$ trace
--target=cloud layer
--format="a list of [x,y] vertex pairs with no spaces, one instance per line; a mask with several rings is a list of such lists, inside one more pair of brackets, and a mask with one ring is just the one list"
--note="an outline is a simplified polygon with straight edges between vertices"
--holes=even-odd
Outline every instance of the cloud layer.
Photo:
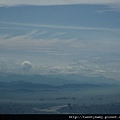
[[[74,74],[72,73],[87,75],[101,75],[109,77],[116,77],[120,78],[120,56],[120,39],[120,24],[119,26],[120,17],[119,13],[114,10],[119,8],[118,0],[81,0],[67,0],[59,1],[61,0],[47,1],[48,0],[40,1],[34,0],[34,2],[30,0],[25,1],[11,0],[1,0],[0,3],[1,6],[31,5],[46,5],[85,4],[98,4],[92,7],[94,5],[83,5],[84,9],[80,6],[59,6],[60,8],[58,10],[58,6],[45,7],[27,6],[16,7],[6,8],[1,7],[0,21],[0,58],[4,58],[6,59],[16,61],[14,62],[6,61],[4,60],[0,61],[0,72],[14,73],[45,74]],[[107,60],[104,58],[106,56]],[[75,61],[72,60],[75,59]]]
[[119,70],[120,64],[119,66],[120,60],[118,59],[114,59],[114,60],[109,57],[109,58],[106,57],[102,58],[94,57],[92,58],[88,57],[84,57],[82,58],[74,59],[73,62],[74,63],[70,65],[60,66],[42,65],[36,66],[33,62],[31,63],[27,61],[23,61],[22,64],[20,62],[16,62],[4,59],[0,59],[0,73],[9,73],[26,74],[36,74],[49,75],[68,74],[79,74],[87,76],[102,76],[109,77],[113,78],[118,79],[120,78],[120,68]]
[[110,4],[119,3],[120,1],[118,0],[33,0],[35,1],[31,0],[19,0],[21,1],[17,0],[0,0],[0,6],[9,6],[24,5],[38,5],[36,6],[45,5],[58,5],[73,4]]
[[[93,27],[89,27],[77,26],[79,27],[75,26],[64,26],[60,25],[62,26],[56,25],[45,25],[41,24],[43,25],[37,24],[31,24],[23,23],[9,22],[2,22],[0,21],[1,24],[15,25],[28,26],[34,27],[38,27],[39,29],[39,27],[48,28],[60,29],[73,30],[91,30],[95,31],[93,30],[100,31],[120,31],[120,29],[106,28],[101,28]],[[18,29],[17,27],[16,29]],[[64,34],[63,32],[62,34]]]

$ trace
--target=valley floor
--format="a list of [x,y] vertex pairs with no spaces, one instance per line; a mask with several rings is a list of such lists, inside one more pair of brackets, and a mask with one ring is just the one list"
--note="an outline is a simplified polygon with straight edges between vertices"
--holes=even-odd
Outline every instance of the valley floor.
[[120,114],[120,88],[118,87],[114,87],[110,88],[104,88],[80,90],[75,90],[67,91],[69,90],[53,91],[40,91],[36,92],[32,91],[33,92],[28,91],[24,92],[26,91],[16,91],[4,90],[0,90],[0,114],[69,114],[73,113],[84,114]]

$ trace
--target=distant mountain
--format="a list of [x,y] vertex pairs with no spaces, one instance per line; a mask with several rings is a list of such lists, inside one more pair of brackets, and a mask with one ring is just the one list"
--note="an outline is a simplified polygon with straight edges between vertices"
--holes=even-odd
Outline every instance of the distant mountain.
[[5,89],[10,90],[15,90],[19,91],[17,90],[22,91],[20,90],[28,91],[32,90],[32,91],[47,90],[51,90],[49,91],[54,90],[73,90],[77,89],[77,90],[89,88],[97,88],[104,87],[104,86],[96,84],[65,84],[56,86],[52,85],[44,84],[35,83],[22,81],[15,81],[13,82],[0,82],[0,89],[4,89],[5,91]]
[[116,80],[112,78],[107,78],[102,76],[94,77],[83,76],[79,74],[67,74],[63,75],[59,75],[55,77],[60,78],[66,80],[74,81],[75,79],[75,81],[80,83],[95,84],[120,84],[120,81]]
[[91,77],[83,76],[78,74],[74,74],[58,75],[42,75],[34,74],[35,75],[30,74],[32,75],[28,74],[29,75],[23,74],[10,74],[0,73],[0,81],[2,82],[6,82],[21,81],[36,83],[42,84],[55,85],[60,86],[58,85],[69,84],[120,84],[120,81],[114,80],[116,79],[101,77],[103,76],[95,77]]
[[105,87],[103,85],[95,84],[65,84],[59,87],[64,88],[75,88],[73,89],[80,88],[92,88]]
[[28,82],[26,81],[30,82],[44,84],[56,85],[60,85],[70,83],[80,83],[76,81],[75,80],[71,80],[67,79],[59,78],[58,77],[53,75],[54,76],[44,75],[37,75],[39,74],[32,75],[28,74],[30,75],[22,74],[6,74],[2,73],[1,75],[0,73],[0,81],[8,82],[17,81],[24,81]]

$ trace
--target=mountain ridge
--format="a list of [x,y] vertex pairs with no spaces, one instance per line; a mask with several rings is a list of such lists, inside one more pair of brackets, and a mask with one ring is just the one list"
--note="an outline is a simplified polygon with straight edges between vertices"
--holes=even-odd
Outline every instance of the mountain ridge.
[[8,82],[19,81],[23,81],[35,83],[45,84],[54,85],[72,84],[111,84],[109,85],[116,84],[120,84],[120,81],[114,80],[116,79],[101,77],[103,76],[95,77],[91,77],[83,76],[79,74],[74,74],[58,75],[47,75],[33,74],[35,75],[31,74],[6,74],[0,73],[0,82]]

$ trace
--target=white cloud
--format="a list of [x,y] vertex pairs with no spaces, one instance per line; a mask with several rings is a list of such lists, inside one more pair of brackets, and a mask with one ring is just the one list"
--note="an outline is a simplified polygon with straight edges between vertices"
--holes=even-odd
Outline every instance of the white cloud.
[[2,22],[0,21],[1,24],[15,25],[28,26],[41,27],[48,28],[61,29],[75,30],[91,30],[95,31],[93,30],[98,31],[120,31],[120,29],[106,28],[101,28],[97,27],[99,28],[95,27],[90,27],[76,26],[65,26],[59,25],[61,26],[57,25],[46,25],[42,24],[44,25],[36,24],[31,24],[23,23],[9,22]]
[[69,46],[70,43],[75,41],[75,39],[68,39],[52,38],[54,39],[50,38],[45,39],[39,38],[40,39],[36,38],[35,37],[40,34],[37,30],[34,30],[25,34],[13,36],[9,36],[9,38],[7,34],[5,36],[4,34],[0,36],[0,47],[6,49],[24,49],[30,51],[28,50],[41,52],[43,51],[47,52],[49,50],[45,50],[47,49],[41,51],[40,47],[41,48],[51,47],[55,47],[59,48],[61,46]]
[[[78,61],[76,65],[67,65],[67,64],[63,66],[56,65],[56,66],[51,65],[47,65],[43,64],[44,65],[39,65],[38,63],[37,67],[33,61],[31,66],[31,63],[28,61],[18,62],[7,60],[6,58],[4,59],[0,59],[0,72],[7,73],[27,74],[40,74],[47,75],[52,74],[50,75],[65,74],[79,74],[87,76],[98,76],[103,75],[101,76],[109,77],[113,78],[118,79],[120,78],[120,69],[119,64],[116,63],[118,68],[118,70],[112,61],[111,59],[111,64],[107,65],[105,61],[104,63],[104,58],[100,58],[103,60],[101,65],[99,62],[99,60],[98,59],[98,63],[93,63],[92,60],[94,61],[95,60],[96,62],[96,58],[84,58],[84,57],[81,59],[77,59],[79,60],[79,64]],[[96,69],[96,65],[98,66]],[[108,61],[107,63],[109,63]],[[107,57],[106,58],[107,60]],[[109,61],[109,58],[108,59]]]
[[17,74],[25,73],[29,73],[27,72],[32,73],[33,73],[32,68],[33,67],[31,63],[28,61],[23,61],[22,63],[9,60],[5,58],[4,59],[0,59],[0,72],[7,73],[19,73]]
[[67,34],[64,32],[58,32],[51,35],[52,36],[61,36]]
[[23,61],[21,64],[23,68],[23,69],[28,70],[32,68],[32,64],[28,61]]
[[96,12],[100,14],[101,14],[105,12],[110,12],[115,10],[111,9],[106,9],[104,10],[97,10]]
[[4,30],[31,30],[26,28],[26,29],[25,28],[21,28],[9,27],[1,27],[0,29],[3,30]]
[[47,33],[47,31],[43,31],[38,34],[38,35],[42,35]]
[[119,74],[118,74],[120,70],[119,71],[119,67],[120,59],[119,58],[115,58],[110,56],[111,57],[105,56],[107,57],[83,57],[76,59],[74,59],[73,64],[69,65],[75,70],[78,70],[80,74],[87,75],[97,76],[101,75],[106,77],[118,79],[120,78]]
[[72,4],[110,4],[120,2],[119,0],[0,0],[0,6],[9,6],[24,5],[57,5]]
[[112,3],[114,4],[109,4],[110,7],[114,9],[120,9],[120,0],[117,0],[119,1]]
[[7,60],[5,57],[4,59],[0,59],[0,72],[7,73],[17,73],[18,72],[19,74],[20,70],[20,64],[13,62],[15,61]]
[[107,7],[106,8],[101,10],[97,10],[96,12],[100,14],[107,12],[120,12],[120,2],[116,2],[112,4],[107,5],[109,6]]
[[[119,39],[119,38],[114,39],[114,36],[113,38],[109,37],[105,38],[101,36],[101,38],[98,38],[82,40],[77,38],[65,39],[57,38],[51,39],[53,38],[36,38],[36,36],[40,34],[38,31],[39,30],[34,30],[30,32],[29,32],[25,34],[25,33],[21,35],[11,36],[13,35],[9,36],[6,34],[0,35],[0,48],[9,50],[7,49],[24,50],[30,52],[30,51],[37,52],[45,52],[50,55],[55,55],[60,56],[60,55],[64,56],[71,55],[76,55],[80,53],[78,52],[84,52],[93,51],[94,53],[99,52],[103,52],[103,51],[108,53],[113,52],[117,52],[119,49],[120,44]],[[62,49],[64,52],[58,51]],[[51,49],[51,50],[46,49],[49,48]],[[40,49],[43,48],[45,49]],[[50,48],[55,48],[53,49]]]

